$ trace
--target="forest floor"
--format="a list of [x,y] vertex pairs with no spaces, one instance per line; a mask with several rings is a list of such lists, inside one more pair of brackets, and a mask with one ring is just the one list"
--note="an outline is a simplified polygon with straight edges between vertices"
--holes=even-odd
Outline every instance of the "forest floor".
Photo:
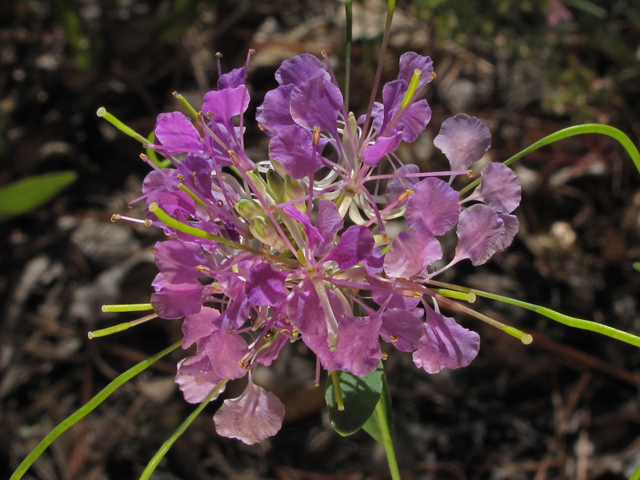
[[[101,105],[139,132],[150,133],[159,113],[179,108],[171,93],[179,90],[198,107],[201,96],[216,84],[215,52],[223,52],[223,71],[243,65],[248,48],[256,49],[248,72],[252,99],[247,118],[248,153],[267,159],[267,140],[251,120],[265,93],[276,85],[273,75],[280,62],[298,53],[328,51],[339,73],[344,65],[344,16],[341,3],[316,0],[261,0],[182,2],[151,0],[12,0],[0,4],[0,186],[35,173],[75,170],[80,178],[54,200],[32,212],[0,223],[0,478],[6,478],[47,433],[124,370],[182,338],[179,321],[154,321],[113,336],[88,341],[87,332],[136,318],[100,312],[104,303],[147,303],[156,269],[149,247],[163,238],[160,231],[110,219],[113,212],[143,217],[139,206],[128,212],[127,203],[138,196],[147,167],[138,157],[143,148],[94,115]],[[403,479],[627,479],[640,461],[640,349],[615,340],[564,326],[534,313],[480,299],[476,309],[531,333],[535,340],[528,346],[473,319],[455,315],[464,326],[481,333],[481,353],[468,368],[431,375],[416,369],[409,354],[391,353],[385,366],[393,403],[396,448]],[[565,1],[573,20],[555,25],[549,11],[558,2],[441,1],[398,2],[389,52],[385,56],[384,80],[396,78],[398,56],[409,49],[432,56],[437,76],[427,94],[434,116],[422,139],[400,151],[402,159],[435,170],[444,158],[431,144],[443,120],[462,111],[485,120],[494,137],[489,159],[501,162],[549,133],[580,123],[601,122],[620,128],[640,145],[640,10],[636,1]],[[609,137],[590,135],[569,138],[530,154],[514,166],[523,185],[519,233],[512,247],[479,269],[463,264],[442,279],[553,308],[564,313],[640,334],[640,274],[630,266],[640,259],[640,177],[624,149]],[[300,480],[389,478],[383,450],[364,431],[343,439],[328,426],[323,389],[313,387],[315,360],[299,341],[283,351],[279,360],[256,380],[283,399],[287,413],[281,433],[253,447],[217,435],[211,418],[221,399],[209,406],[171,449],[154,474],[157,480],[261,479]],[[115,393],[91,414],[59,438],[24,477],[42,480],[127,480],[137,478],[162,443],[192,411],[174,384],[175,366],[185,352],[177,350]],[[351,102],[354,112],[365,112],[377,59],[385,5],[372,0],[355,13]],[[244,386],[231,384],[225,395],[234,397]]]

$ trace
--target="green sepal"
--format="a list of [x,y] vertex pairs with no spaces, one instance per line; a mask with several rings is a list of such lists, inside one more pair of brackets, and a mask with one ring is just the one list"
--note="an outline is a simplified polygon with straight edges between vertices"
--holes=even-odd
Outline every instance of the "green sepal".
[[0,189],[0,220],[26,213],[40,206],[52,198],[77,179],[77,173],[73,171],[65,171],[28,177],[10,184]]
[[[383,413],[383,417],[391,438],[393,438],[392,408],[390,395],[386,378],[383,373],[382,379],[383,381],[383,387],[377,407],[381,409]],[[378,419],[378,415],[374,412],[365,423],[362,428],[377,441],[384,444],[384,439]]]
[[345,410],[338,410],[333,382],[326,381],[325,396],[330,422],[335,431],[344,437],[359,431],[372,415],[381,396],[385,383],[383,366],[381,361],[376,370],[363,377],[359,377],[347,372],[338,372]]

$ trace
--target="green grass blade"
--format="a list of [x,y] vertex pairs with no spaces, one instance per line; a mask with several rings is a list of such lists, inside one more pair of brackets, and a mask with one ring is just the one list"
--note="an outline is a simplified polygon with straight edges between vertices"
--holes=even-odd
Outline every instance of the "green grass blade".
[[10,480],[17,480],[21,479],[28,469],[55,439],[72,426],[92,411],[117,389],[135,376],[143,371],[155,362],[177,348],[181,345],[181,341],[174,344],[155,355],[141,362],[128,370],[116,378],[86,404],[54,428],[36,447],[22,462],[10,478]]

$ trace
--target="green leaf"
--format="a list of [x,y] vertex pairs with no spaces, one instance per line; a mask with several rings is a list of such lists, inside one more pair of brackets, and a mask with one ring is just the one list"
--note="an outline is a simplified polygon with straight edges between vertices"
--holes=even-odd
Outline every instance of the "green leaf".
[[345,408],[341,412],[338,408],[334,386],[330,380],[326,382],[325,396],[330,422],[332,426],[340,435],[347,436],[357,432],[367,421],[371,417],[383,391],[384,383],[384,373],[381,361],[377,369],[364,377],[359,377],[347,372],[338,372]]
[[77,173],[72,171],[65,171],[28,177],[8,185],[0,189],[0,220],[26,213],[45,203],[77,179]]
[[640,272],[640,262],[636,262],[632,265],[633,267],[636,271]]
[[391,403],[391,399],[387,383],[386,378],[383,374],[382,381],[383,379],[383,387],[378,404],[377,408],[381,408],[384,416],[383,418],[386,423],[386,427],[380,425],[378,421],[378,417],[374,412],[365,423],[362,428],[373,437],[377,441],[384,444],[384,438],[380,427],[388,429],[390,437],[393,437],[392,408]]

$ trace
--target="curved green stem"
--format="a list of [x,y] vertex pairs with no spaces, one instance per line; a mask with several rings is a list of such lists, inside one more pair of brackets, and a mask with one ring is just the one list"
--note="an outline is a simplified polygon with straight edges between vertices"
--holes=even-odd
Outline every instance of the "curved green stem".
[[36,447],[22,462],[10,478],[10,480],[17,480],[21,479],[28,469],[55,439],[97,407],[112,393],[122,385],[147,368],[159,359],[166,355],[177,348],[181,345],[180,341],[163,350],[157,354],[141,362],[120,375],[110,383],[101,391],[82,407],[54,428]]
[[167,441],[162,445],[158,451],[147,465],[140,477],[140,480],[148,480],[156,468],[159,463],[166,454],[170,448],[214,397],[218,394],[220,390],[228,381],[227,379],[219,384],[197,408],[189,416],[175,431]]
[[640,337],[609,326],[603,325],[599,323],[565,315],[545,307],[499,295],[474,289],[438,282],[431,280],[431,284],[463,292],[473,293],[478,296],[488,298],[536,312],[553,320],[571,327],[594,332],[610,337],[635,346],[640,347]]
[[375,408],[374,412],[380,431],[382,438],[382,443],[385,449],[386,455],[390,470],[391,476],[393,480],[401,480],[391,436],[390,428],[387,422],[387,417],[385,413],[383,404],[382,402],[378,402]]
[[[593,133],[607,135],[617,140],[626,150],[640,173],[640,153],[628,136],[618,129],[607,125],[597,124],[585,124],[567,128],[559,131],[547,136],[503,162],[505,165],[509,165],[535,150],[554,142],[577,135]],[[472,182],[460,191],[460,197],[481,183],[481,177]]]
[[640,480],[640,463],[630,478],[630,480]]

